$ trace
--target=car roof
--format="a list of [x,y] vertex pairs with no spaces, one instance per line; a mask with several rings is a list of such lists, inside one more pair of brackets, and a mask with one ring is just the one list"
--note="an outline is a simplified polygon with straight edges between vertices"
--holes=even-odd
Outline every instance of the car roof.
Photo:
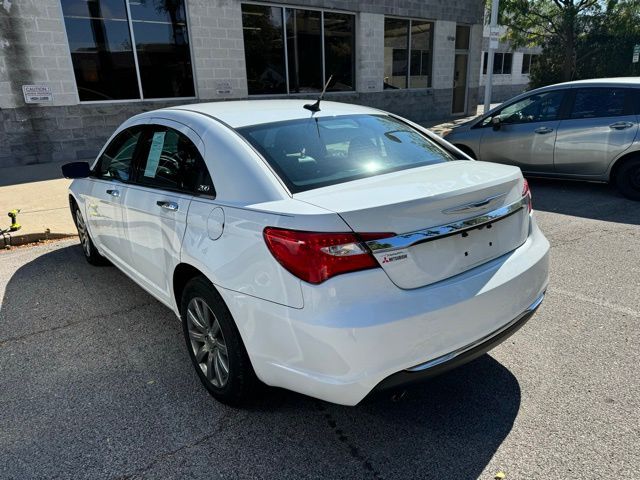
[[314,99],[284,99],[282,100],[255,100],[223,101],[193,104],[166,108],[161,111],[174,110],[197,112],[217,119],[234,128],[274,122],[308,118],[312,115],[316,117],[326,117],[359,114],[380,114],[385,112],[368,107],[322,100],[320,106],[320,111],[314,114],[303,107],[307,104],[314,103]]
[[611,78],[599,78],[579,80],[555,84],[542,87],[536,90],[551,89],[561,87],[572,88],[570,87],[591,86],[619,86],[640,87],[640,77],[615,77]]

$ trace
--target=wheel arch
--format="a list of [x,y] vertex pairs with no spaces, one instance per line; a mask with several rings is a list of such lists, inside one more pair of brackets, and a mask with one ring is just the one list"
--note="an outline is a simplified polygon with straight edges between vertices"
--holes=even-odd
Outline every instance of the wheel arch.
[[628,152],[624,154],[616,160],[614,162],[610,168],[609,172],[609,177],[608,182],[611,184],[615,183],[617,174],[621,166],[628,161],[636,159],[640,161],[640,150],[633,150],[635,151]]
[[79,203],[75,197],[72,193],[69,193],[68,196],[69,207],[70,209],[71,215],[75,225],[77,226],[76,214],[75,210],[79,207]]
[[454,143],[453,145],[460,150],[470,157],[475,160],[477,160],[477,156],[471,147],[468,146],[464,144],[459,144]]
[[190,264],[186,263],[180,263],[174,269],[172,282],[174,298],[178,313],[180,311],[182,295],[187,284],[193,277],[202,276],[208,278],[202,271]]

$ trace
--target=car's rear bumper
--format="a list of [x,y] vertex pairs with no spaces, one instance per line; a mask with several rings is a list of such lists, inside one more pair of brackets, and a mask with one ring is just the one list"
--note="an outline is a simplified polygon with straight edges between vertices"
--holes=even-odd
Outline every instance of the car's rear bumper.
[[406,369],[391,375],[382,381],[375,387],[373,391],[381,391],[400,387],[419,382],[438,375],[469,362],[484,354],[506,340],[524,325],[533,315],[541,304],[544,298],[544,292],[523,312],[511,321],[497,330],[459,349],[411,368]]
[[[374,269],[335,277],[320,285],[303,284],[304,308],[296,309],[258,299],[249,295],[221,289],[221,293],[235,319],[258,377],[269,385],[282,387],[339,404],[355,405],[381,384],[380,388],[419,376],[406,377],[405,370],[444,358],[454,352],[461,352],[446,366],[452,366],[490,349],[516,330],[533,312],[524,313],[540,299],[547,287],[549,243],[532,220],[530,233],[525,243],[514,251],[459,275],[426,287],[409,290],[400,289],[392,283],[382,269]],[[443,371],[445,362],[432,366],[431,375]]]

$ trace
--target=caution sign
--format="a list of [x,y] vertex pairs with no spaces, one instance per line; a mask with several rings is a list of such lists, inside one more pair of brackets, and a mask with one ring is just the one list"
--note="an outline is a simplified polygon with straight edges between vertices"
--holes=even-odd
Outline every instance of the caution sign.
[[29,104],[40,103],[45,103],[53,101],[53,96],[52,92],[51,87],[44,85],[23,85],[22,87],[25,103]]

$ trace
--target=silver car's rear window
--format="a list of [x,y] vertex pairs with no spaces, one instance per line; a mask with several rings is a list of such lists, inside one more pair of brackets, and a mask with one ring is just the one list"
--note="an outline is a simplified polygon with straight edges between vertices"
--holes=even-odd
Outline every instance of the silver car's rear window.
[[386,115],[354,115],[346,116],[311,118],[255,125],[236,130],[243,136],[261,153],[293,193],[391,172],[455,160],[452,155],[420,132],[405,123]]

